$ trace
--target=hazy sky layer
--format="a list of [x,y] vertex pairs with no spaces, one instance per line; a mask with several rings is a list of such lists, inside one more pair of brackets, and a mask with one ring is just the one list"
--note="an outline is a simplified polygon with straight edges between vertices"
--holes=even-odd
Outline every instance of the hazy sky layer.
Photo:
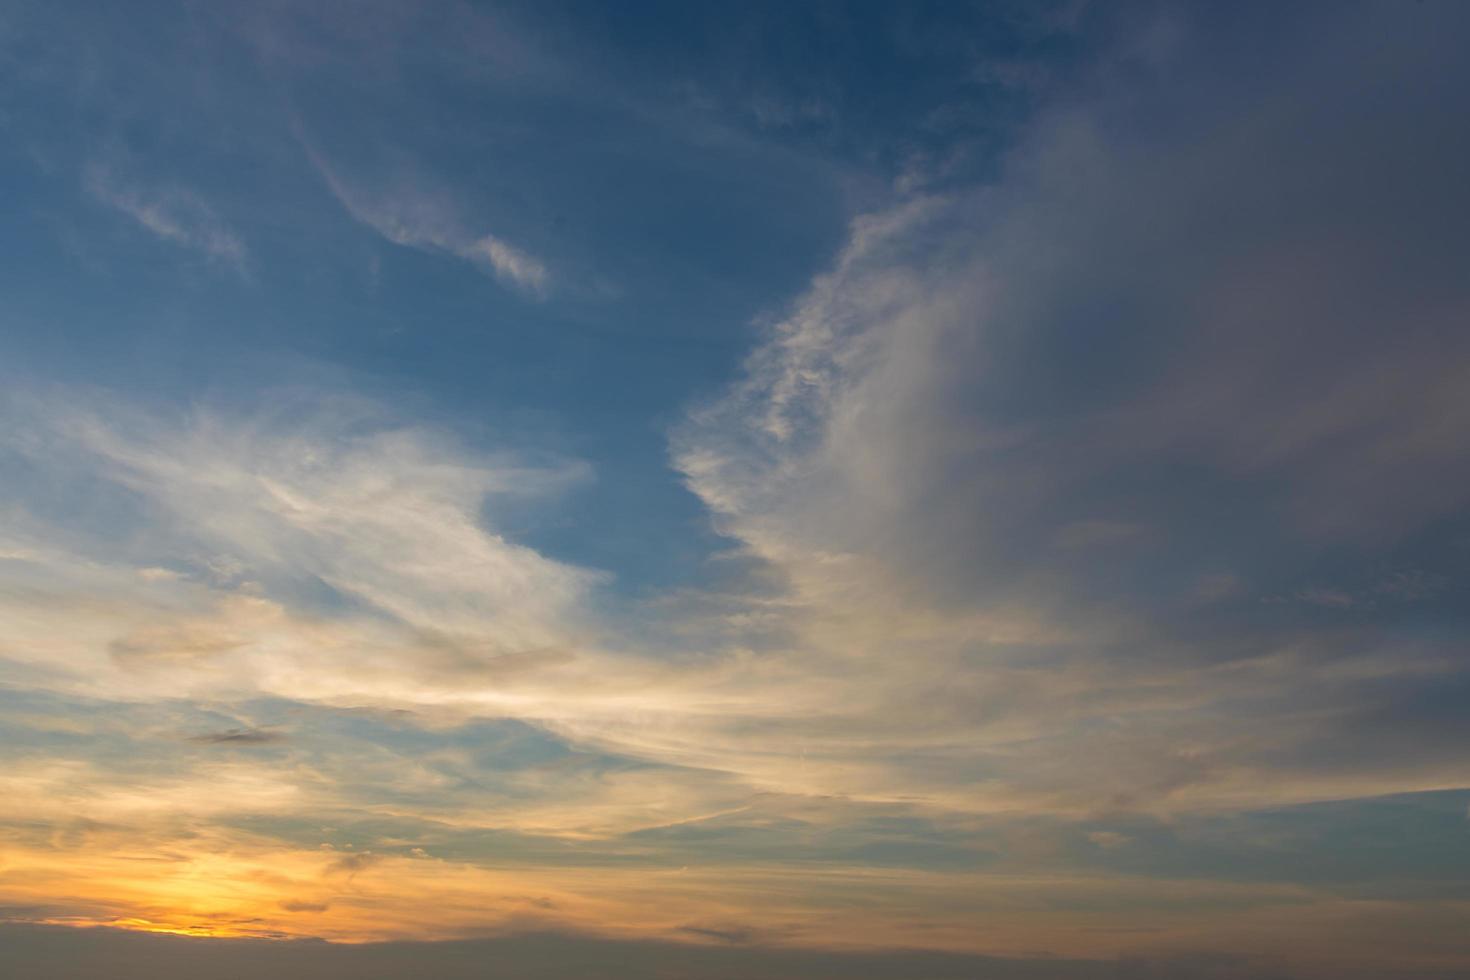
[[440,3],[0,3],[0,692],[0,969],[27,976],[205,977],[540,976],[1011,978],[1446,978],[1470,969],[1470,96],[1470,8],[1458,3],[496,4]]

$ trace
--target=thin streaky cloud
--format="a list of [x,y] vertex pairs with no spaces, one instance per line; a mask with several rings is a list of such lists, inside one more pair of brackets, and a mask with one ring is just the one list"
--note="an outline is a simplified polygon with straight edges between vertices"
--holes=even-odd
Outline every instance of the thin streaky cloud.
[[423,250],[447,253],[469,263],[502,282],[531,297],[544,298],[552,281],[544,261],[488,232],[474,233],[467,230],[447,190],[427,186],[421,177],[379,186],[347,179],[304,132],[299,122],[294,129],[308,159],[332,194],[348,214],[393,244]]
[[144,186],[119,178],[109,166],[98,163],[86,168],[84,186],[93,198],[124,215],[158,238],[204,254],[211,259],[223,262],[243,271],[248,259],[248,250],[243,240],[196,191],[177,186]]

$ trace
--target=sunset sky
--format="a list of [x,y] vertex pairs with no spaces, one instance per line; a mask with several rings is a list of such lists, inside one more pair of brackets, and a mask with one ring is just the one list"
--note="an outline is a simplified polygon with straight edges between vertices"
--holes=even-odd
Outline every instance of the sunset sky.
[[560,978],[994,980],[1450,980],[1470,972],[1470,3],[830,2],[0,2],[0,975],[35,979]]

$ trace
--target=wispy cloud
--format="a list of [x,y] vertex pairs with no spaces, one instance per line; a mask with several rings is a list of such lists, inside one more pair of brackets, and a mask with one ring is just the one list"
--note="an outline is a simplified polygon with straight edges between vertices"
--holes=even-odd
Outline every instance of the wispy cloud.
[[[134,594],[134,602],[100,613],[114,635],[100,646],[78,629],[69,655],[51,641],[36,651],[52,668],[77,668],[76,681],[99,669],[127,688],[190,690],[202,682],[237,690],[317,691],[323,697],[343,682],[363,693],[394,675],[445,693],[463,684],[478,686],[565,662],[578,644],[579,597],[597,582],[599,574],[562,565],[505,540],[481,525],[478,511],[485,499],[556,493],[585,472],[573,462],[544,467],[508,455],[487,466],[456,456],[449,443],[427,433],[382,427],[360,403],[297,403],[294,415],[230,420],[204,411],[182,420],[158,420],[115,405],[110,420],[74,405],[40,408],[55,441],[35,465],[90,470],[100,477],[98,496],[145,501],[134,519],[144,523],[153,560],[134,566],[128,554],[32,523],[26,537],[71,541],[90,552],[73,577],[72,598],[53,597],[63,606],[90,593]],[[139,574],[162,565],[179,570],[172,576]],[[40,627],[39,609],[22,618]]]
[[552,281],[547,266],[538,258],[492,234],[469,232],[447,194],[420,177],[403,179],[381,185],[347,179],[306,136],[300,136],[301,142],[318,173],[344,209],[355,219],[396,245],[446,253],[472,264],[502,282],[532,296],[544,297]]
[[466,245],[458,245],[454,253],[469,261],[488,266],[495,275],[522,288],[539,294],[544,293],[548,285],[548,273],[544,264],[539,260],[492,235],[486,234]]
[[262,745],[278,743],[286,739],[282,733],[249,728],[234,728],[228,730],[191,736],[190,741],[203,744],[224,745]]
[[121,179],[108,166],[94,163],[86,169],[85,186],[94,198],[128,217],[155,236],[243,270],[248,259],[248,251],[243,240],[198,193],[183,187],[171,185],[146,186]]

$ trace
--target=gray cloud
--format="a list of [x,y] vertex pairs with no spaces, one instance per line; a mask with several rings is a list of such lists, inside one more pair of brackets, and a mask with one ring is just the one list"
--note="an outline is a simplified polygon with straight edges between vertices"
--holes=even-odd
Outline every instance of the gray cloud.
[[298,900],[288,900],[280,903],[280,907],[289,912],[326,912],[330,907],[329,903]]
[[[852,953],[721,945],[708,946],[609,941],[569,935],[545,934],[445,943],[387,943],[345,946],[302,941],[200,940],[93,929],[77,930],[1,925],[0,967],[40,980],[58,980],[103,973],[118,980],[163,980],[177,976],[211,980],[264,973],[284,980],[348,978],[380,980],[427,972],[446,980],[475,977],[557,978],[591,975],[611,977],[675,976],[692,980],[719,977],[725,980],[1002,980],[1114,980],[1153,977],[1186,980],[1324,980],[1329,974],[1289,971],[1236,955],[1205,953],[1113,960],[1076,960],[1053,957],[1007,958],[919,952]],[[1330,976],[1360,980],[1382,975],[1350,969]],[[1416,980],[1451,980],[1451,973],[1427,971],[1414,975]]]
[[327,875],[338,874],[344,874],[350,879],[354,877],[361,872],[383,862],[382,856],[367,852],[345,854],[333,860],[326,869]]
[[[905,663],[886,678],[886,732],[934,731],[934,769],[958,777],[950,740],[972,725],[994,733],[966,771],[1094,806],[1155,807],[1292,780],[1301,792],[1358,795],[1417,769],[1411,789],[1465,784],[1446,731],[1420,729],[1415,764],[1368,718],[1401,711],[1467,672],[1463,591],[1470,578],[1470,553],[1445,543],[1466,537],[1470,474],[1460,435],[1470,423],[1470,293],[1455,257],[1470,251],[1470,141],[1463,126],[1470,76],[1458,52],[1468,24],[1462,9],[1441,3],[1402,11],[1357,6],[1306,45],[1293,22],[1267,41],[1194,10],[1168,47],[1101,66],[1088,93],[1053,102],[1015,147],[994,184],[909,200],[855,221],[847,249],[773,329],[736,388],[698,411],[674,439],[677,463],[726,531],[785,580],[784,607],[759,606],[801,644],[824,644],[883,673],[890,657]],[[1412,602],[1386,602],[1385,569],[1421,568],[1445,589]],[[1252,47],[1249,79],[1231,70]]]
[[234,728],[222,731],[190,736],[189,741],[204,744],[243,745],[253,745],[274,744],[284,741],[286,737],[282,733],[251,728]]

